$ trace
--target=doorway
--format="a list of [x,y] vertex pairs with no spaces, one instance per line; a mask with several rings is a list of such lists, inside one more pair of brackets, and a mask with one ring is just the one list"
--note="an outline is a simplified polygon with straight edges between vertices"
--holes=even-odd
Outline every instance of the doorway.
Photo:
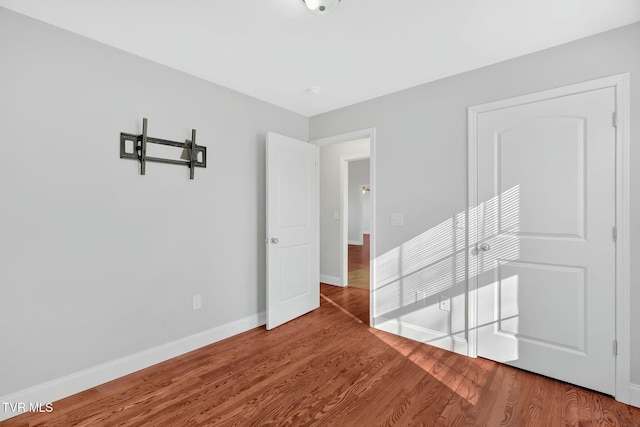
[[371,258],[370,245],[371,230],[370,223],[370,209],[371,187],[368,183],[370,178],[370,157],[347,159],[343,157],[345,171],[341,178],[341,184],[345,197],[342,215],[346,220],[347,240],[342,242],[346,247],[347,280],[345,286],[370,291],[370,262]]
[[[375,250],[375,164],[375,129],[368,129],[316,140],[311,142],[320,147],[320,279],[322,283],[345,288],[349,286],[349,193],[348,182],[350,162],[368,159],[369,165],[367,179],[362,178],[356,183],[357,189],[351,192],[354,196],[361,194],[360,185],[368,186],[369,203],[368,216],[369,221],[368,248],[363,244],[358,245],[362,256],[368,263],[368,267],[362,266],[358,269],[367,268],[369,288],[366,295],[370,308],[373,307],[373,285],[375,281],[371,260]],[[374,312],[369,309],[369,325]],[[360,238],[364,244],[365,236],[363,231]],[[360,196],[357,202],[361,203]]]

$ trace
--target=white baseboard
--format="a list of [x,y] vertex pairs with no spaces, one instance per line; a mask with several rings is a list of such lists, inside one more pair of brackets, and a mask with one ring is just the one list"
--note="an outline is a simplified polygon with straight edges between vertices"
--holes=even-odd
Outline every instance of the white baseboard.
[[629,404],[636,407],[640,408],[640,385],[636,384],[631,384],[630,387],[630,400]]
[[167,360],[265,324],[266,320],[265,311],[257,314],[155,347],[127,356],[63,377],[4,396],[0,396],[0,421],[10,418],[26,411],[39,409],[43,411],[52,408],[55,412],[55,406],[47,406],[58,400]]
[[348,244],[351,245],[355,245],[362,246],[363,244],[363,240],[348,240]]
[[468,347],[465,339],[438,331],[425,328],[415,325],[402,322],[395,319],[389,319],[379,316],[374,319],[375,328],[397,335],[457,353],[467,356]]
[[[422,342],[467,356],[467,341],[459,337],[448,335],[444,333],[402,322],[395,319],[389,319],[379,316],[372,319],[372,327],[397,335],[407,338]],[[640,384],[630,384],[629,402],[622,402],[640,408]]]
[[337,286],[341,286],[343,287],[347,285],[343,283],[343,282],[340,277],[338,277],[320,274],[320,282],[328,284]]

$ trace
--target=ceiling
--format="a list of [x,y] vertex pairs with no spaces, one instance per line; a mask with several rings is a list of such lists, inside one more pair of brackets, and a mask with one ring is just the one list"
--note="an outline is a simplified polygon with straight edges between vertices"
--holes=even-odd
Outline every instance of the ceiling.
[[322,16],[309,12],[299,0],[0,0],[0,5],[26,15],[304,115],[310,116],[571,41],[631,23],[640,21],[640,0],[343,0],[333,14]]

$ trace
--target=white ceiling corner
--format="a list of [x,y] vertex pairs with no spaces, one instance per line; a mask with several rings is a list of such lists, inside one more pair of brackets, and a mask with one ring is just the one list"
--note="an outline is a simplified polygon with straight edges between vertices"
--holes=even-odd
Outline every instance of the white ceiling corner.
[[[493,0],[476,1],[406,0],[344,0],[332,14],[324,16],[315,15],[306,9],[300,0],[56,0],[0,0],[1,6],[232,89],[306,116],[311,116],[435,80],[565,43],[618,27],[640,21],[640,0]],[[319,88],[318,94],[308,88]]]

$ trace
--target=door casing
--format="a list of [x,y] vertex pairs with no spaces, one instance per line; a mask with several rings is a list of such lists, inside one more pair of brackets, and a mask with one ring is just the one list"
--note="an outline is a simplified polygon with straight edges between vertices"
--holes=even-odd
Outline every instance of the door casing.
[[[374,290],[375,284],[375,229],[376,219],[375,208],[376,204],[375,199],[375,188],[376,182],[375,163],[376,131],[375,127],[313,140],[309,142],[320,147],[338,143],[352,141],[365,138],[369,138],[370,144],[370,152],[369,156],[370,164],[370,184],[372,191],[370,202],[371,215],[370,220],[371,235],[370,236],[370,288],[369,293],[370,314],[369,325],[374,328],[375,310],[375,294]],[[340,194],[341,205],[340,209],[341,213],[340,230],[341,241],[340,256],[341,264],[340,269],[342,276],[342,282],[346,283],[348,279],[348,252],[347,248],[348,234],[348,219],[344,213],[346,210],[347,197],[345,187],[347,184],[345,178],[345,170],[348,166],[348,161],[357,159],[344,157],[340,159],[341,177],[341,196]],[[355,156],[359,158],[367,158],[360,156]]]
[[370,156],[354,155],[350,156],[344,156],[340,158],[340,211],[341,223],[340,228],[341,248],[341,275],[343,282],[343,286],[348,286],[348,248],[349,240],[348,236],[349,232],[349,213],[348,209],[349,201],[349,177],[348,179],[349,162],[360,160],[370,160]]
[[[616,278],[616,333],[617,347],[615,399],[630,404],[631,397],[630,364],[631,360],[630,309],[630,250],[629,244],[630,228],[630,193],[629,189],[630,177],[629,163],[630,129],[629,115],[630,101],[630,73],[625,73],[498,101],[474,106],[468,108],[468,199],[467,224],[469,224],[469,213],[478,205],[477,184],[477,161],[478,157],[477,136],[477,123],[479,114],[499,109],[583,92],[611,87],[615,89],[616,103],[616,116],[611,119],[616,121],[616,174],[615,178],[616,192],[616,227],[617,231],[615,272]],[[467,250],[465,259],[468,283],[467,339],[469,356],[477,358],[477,324],[478,307],[477,292],[478,284],[477,277],[469,277],[470,249],[475,242],[469,242],[469,232],[467,226],[466,231]]]

